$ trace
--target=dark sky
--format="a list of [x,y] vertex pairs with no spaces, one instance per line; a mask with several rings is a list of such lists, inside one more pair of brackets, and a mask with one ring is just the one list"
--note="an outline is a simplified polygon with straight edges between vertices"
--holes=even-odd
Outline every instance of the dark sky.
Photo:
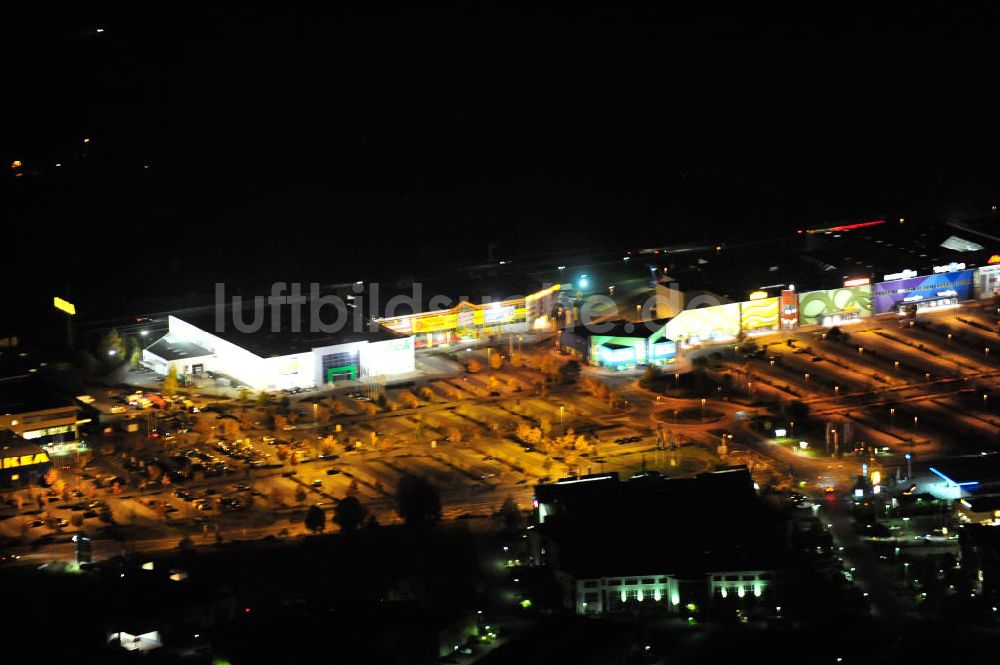
[[997,193],[996,62],[997,11],[984,3],[941,14],[922,9],[876,15],[843,5],[827,5],[825,13],[725,13],[720,10],[520,10],[500,5],[457,13],[442,9],[389,14],[282,10],[281,14],[174,9],[151,14],[62,14],[5,21],[7,121],[0,149],[5,164],[21,158],[25,177],[2,174],[3,206],[31,286],[17,285],[30,298],[68,281],[81,298],[116,287],[160,293],[198,289],[216,279],[334,279],[383,276],[386,271],[417,272],[429,263],[480,261],[491,240],[508,256],[567,248],[673,242],[764,228],[783,229],[898,210],[931,216],[973,209]]

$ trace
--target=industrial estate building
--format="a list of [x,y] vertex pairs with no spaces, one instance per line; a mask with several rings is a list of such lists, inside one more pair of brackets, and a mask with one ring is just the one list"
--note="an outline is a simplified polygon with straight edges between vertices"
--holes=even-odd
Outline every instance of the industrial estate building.
[[691,615],[711,612],[752,611],[755,604],[767,602],[771,607],[777,595],[779,577],[785,569],[785,553],[780,526],[758,498],[747,467],[733,467],[688,478],[667,479],[655,473],[642,474],[623,482],[613,473],[567,479],[535,487],[535,506],[539,525],[532,532],[532,557],[535,564],[552,566],[562,589],[564,605],[579,614],[615,613],[646,604],[657,606],[665,613]]
[[168,334],[143,350],[143,364],[164,375],[173,367],[181,377],[209,373],[231,377],[254,389],[271,390],[315,387],[344,380],[372,379],[415,371],[413,337],[395,333],[379,324],[367,323],[360,332],[348,330],[339,333],[295,332],[291,330],[291,317],[273,318],[269,307],[255,332],[241,332],[231,321],[218,328],[214,312],[182,318],[171,315],[168,320]]

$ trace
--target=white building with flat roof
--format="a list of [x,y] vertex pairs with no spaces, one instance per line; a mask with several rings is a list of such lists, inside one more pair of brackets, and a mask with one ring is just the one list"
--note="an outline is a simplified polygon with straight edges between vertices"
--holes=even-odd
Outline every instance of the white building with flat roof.
[[229,321],[219,325],[213,312],[199,315],[168,316],[168,333],[143,350],[143,364],[162,375],[166,375],[173,366],[181,376],[211,373],[229,376],[256,390],[278,390],[294,388],[312,388],[341,381],[389,377],[415,371],[414,337],[396,333],[376,324],[366,324],[366,330],[331,333],[295,332],[272,326],[266,318],[255,332],[241,332]]

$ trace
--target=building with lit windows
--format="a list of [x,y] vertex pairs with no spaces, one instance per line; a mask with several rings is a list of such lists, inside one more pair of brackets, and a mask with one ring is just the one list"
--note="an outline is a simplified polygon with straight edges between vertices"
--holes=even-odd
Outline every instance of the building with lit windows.
[[7,431],[21,440],[42,448],[50,455],[70,454],[85,446],[79,427],[91,421],[87,418],[81,418],[80,412],[81,408],[74,398],[65,396],[47,384],[36,374],[23,374],[0,379],[0,432]]
[[8,430],[0,430],[0,491],[11,490],[40,486],[45,476],[52,467],[51,460],[47,451],[38,445],[19,436]]
[[621,481],[615,473],[573,478],[536,486],[535,504],[539,526],[532,530],[532,557],[535,564],[552,566],[562,589],[564,605],[579,614],[605,614],[643,608],[700,619],[773,607],[778,597],[786,559],[781,523],[758,498],[750,475],[746,467],[733,467],[688,478],[668,479],[652,472]]

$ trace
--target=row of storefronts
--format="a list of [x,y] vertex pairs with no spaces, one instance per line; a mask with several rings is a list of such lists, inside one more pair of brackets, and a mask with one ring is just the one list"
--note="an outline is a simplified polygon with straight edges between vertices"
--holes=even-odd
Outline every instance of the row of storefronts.
[[[640,365],[668,363],[674,361],[678,349],[733,341],[743,334],[752,335],[807,326],[841,326],[860,322],[874,315],[889,314],[909,315],[955,307],[961,302],[1000,295],[1000,255],[995,262],[978,268],[968,268],[960,262],[934,267],[931,274],[921,275],[910,269],[884,275],[882,281],[872,283],[871,278],[847,279],[841,287],[799,292],[794,285],[787,285],[775,293],[763,290],[752,293],[747,301],[736,303],[725,302],[681,310],[663,323],[616,324],[613,332],[603,332],[590,325],[564,331],[559,341],[563,350],[577,355],[593,365],[619,369],[629,369]],[[711,298],[700,294],[699,301],[703,304]]]

